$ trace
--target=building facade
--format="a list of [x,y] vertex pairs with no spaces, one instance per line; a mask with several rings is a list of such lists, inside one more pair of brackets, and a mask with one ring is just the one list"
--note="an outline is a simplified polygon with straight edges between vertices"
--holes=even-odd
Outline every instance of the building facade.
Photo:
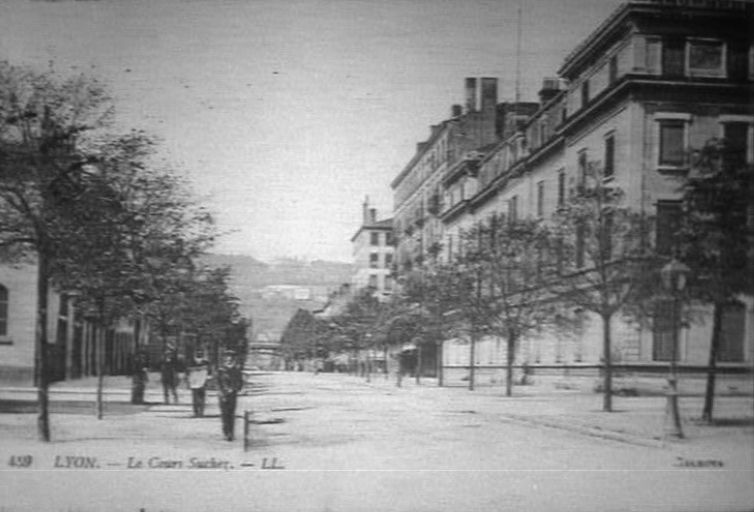
[[362,223],[351,239],[353,250],[355,273],[353,277],[351,291],[356,294],[359,290],[368,289],[372,290],[378,299],[382,301],[387,300],[392,294],[394,290],[394,283],[393,272],[395,247],[393,235],[393,223],[392,219],[377,220],[377,210],[369,207],[368,197],[362,205]]
[[[47,336],[47,362],[48,379],[54,381],[96,375],[101,357],[105,374],[114,375],[128,372],[136,345],[137,335],[145,344],[147,333],[146,328],[139,328],[135,322],[123,319],[112,326],[105,332],[103,347],[96,326],[76,307],[74,298],[50,289],[48,301]],[[0,264],[0,384],[34,385],[36,316],[37,308],[37,268],[35,264]]]
[[[694,154],[713,138],[724,138],[739,150],[741,160],[754,164],[754,6],[750,2],[702,0],[641,0],[625,2],[566,57],[557,78],[545,79],[537,108],[492,146],[447,168],[439,181],[445,202],[440,210],[445,253],[452,255],[461,232],[495,212],[514,218],[551,218],[555,210],[591,178],[591,168],[600,168],[603,185],[622,189],[628,206],[657,220],[653,235],[658,252],[670,255],[672,232],[680,212],[680,184],[688,173]],[[535,370],[596,369],[601,365],[601,322],[578,310],[581,331],[569,336],[544,335],[523,341],[516,364]],[[667,368],[672,326],[667,322],[654,322],[652,329],[617,320],[614,326],[615,361],[628,367],[636,366],[649,371]],[[725,372],[749,371],[754,360],[754,299],[742,296],[724,313],[724,341],[718,364]],[[690,371],[707,367],[711,325],[710,307],[699,306],[698,316],[706,320],[682,327],[679,362]],[[497,380],[506,361],[505,344],[493,338],[482,340],[475,356],[481,379]],[[468,364],[468,344],[449,339],[444,354],[447,377],[466,375]],[[658,310],[656,318],[668,317]]]

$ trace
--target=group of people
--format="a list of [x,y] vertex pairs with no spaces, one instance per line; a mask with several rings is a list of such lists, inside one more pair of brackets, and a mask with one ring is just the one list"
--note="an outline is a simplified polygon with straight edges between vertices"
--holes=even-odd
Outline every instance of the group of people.
[[[243,379],[239,362],[234,351],[226,350],[223,355],[222,362],[217,369],[216,381],[223,435],[229,442],[234,439],[235,412],[238,392],[243,388]],[[190,365],[185,370],[187,383],[192,393],[192,407],[195,418],[204,416],[207,385],[211,375],[210,365],[202,350],[197,350]],[[169,405],[171,395],[175,404],[179,402],[177,390],[183,368],[178,359],[176,350],[170,347],[165,352],[160,367],[161,381],[163,390],[164,402]],[[133,403],[144,403],[144,393],[148,376],[148,366],[145,353],[138,353],[134,359],[134,365],[132,399]]]

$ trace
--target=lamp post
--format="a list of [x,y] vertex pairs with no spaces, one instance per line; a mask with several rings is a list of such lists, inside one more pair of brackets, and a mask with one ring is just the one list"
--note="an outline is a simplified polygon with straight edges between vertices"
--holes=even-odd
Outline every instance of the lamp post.
[[678,348],[679,342],[679,309],[680,303],[679,296],[685,287],[687,275],[690,271],[689,267],[674,258],[660,270],[663,287],[672,294],[673,299],[672,316],[672,348],[668,380],[669,386],[669,391],[667,395],[667,409],[666,414],[670,417],[671,423],[667,433],[679,438],[684,438],[678,404],[677,371]]
[[365,335],[366,346],[365,355],[365,362],[366,382],[371,382],[371,350],[372,334],[368,332]]

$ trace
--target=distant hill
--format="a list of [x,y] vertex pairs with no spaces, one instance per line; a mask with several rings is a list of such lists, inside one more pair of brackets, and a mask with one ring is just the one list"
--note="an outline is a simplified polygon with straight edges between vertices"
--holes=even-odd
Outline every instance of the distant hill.
[[349,282],[354,272],[353,265],[347,263],[324,261],[319,260],[310,262],[296,259],[282,259],[269,263],[259,261],[250,256],[210,254],[202,258],[203,263],[214,267],[226,265],[232,268],[231,290],[241,301],[241,311],[253,320],[255,337],[273,341],[278,340],[288,321],[299,308],[314,310],[323,306],[329,293],[335,290],[343,283]]

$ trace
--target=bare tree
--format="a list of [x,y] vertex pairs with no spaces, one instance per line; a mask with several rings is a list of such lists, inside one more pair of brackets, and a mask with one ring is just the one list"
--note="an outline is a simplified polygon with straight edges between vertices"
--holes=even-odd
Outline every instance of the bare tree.
[[642,214],[629,208],[623,201],[624,195],[620,189],[606,185],[599,167],[592,163],[582,186],[554,215],[553,242],[556,272],[549,277],[549,287],[555,301],[569,308],[580,308],[598,315],[602,321],[603,339],[603,411],[612,411],[612,341],[611,334],[612,320],[618,313],[631,314],[636,310],[632,306],[640,302],[647,290],[647,280],[652,279],[656,261],[648,240],[649,220]]
[[514,363],[521,339],[533,333],[540,332],[557,317],[554,313],[554,304],[550,301],[544,281],[551,272],[552,261],[549,257],[549,233],[539,221],[507,219],[500,215],[493,215],[479,224],[468,234],[472,242],[466,252],[468,258],[473,257],[481,264],[484,274],[484,285],[487,291],[484,295],[487,301],[487,326],[490,333],[506,340],[506,396],[512,396]]

